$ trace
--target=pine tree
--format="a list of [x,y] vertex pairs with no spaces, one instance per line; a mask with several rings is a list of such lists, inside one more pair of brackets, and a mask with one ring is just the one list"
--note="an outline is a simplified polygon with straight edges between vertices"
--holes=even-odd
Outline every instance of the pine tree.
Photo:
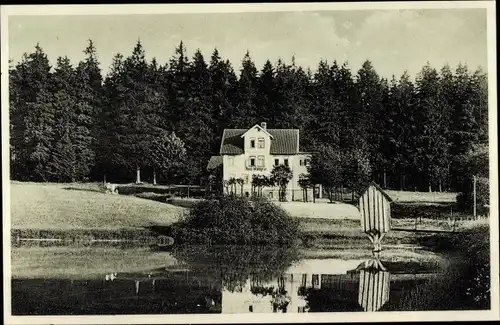
[[189,61],[186,55],[186,49],[183,42],[180,42],[179,46],[175,50],[175,54],[170,60],[169,68],[167,72],[167,90],[169,94],[168,107],[168,118],[171,122],[171,128],[172,130],[181,123],[180,116],[182,116],[185,103],[188,99],[189,84],[190,80],[189,75]]
[[102,171],[104,182],[108,176],[108,180],[122,181],[129,178],[124,172],[127,164],[126,160],[126,155],[123,149],[121,139],[126,132],[123,121],[124,115],[122,112],[120,103],[124,87],[122,84],[124,68],[123,55],[118,53],[113,58],[110,70],[105,79],[103,89],[105,95],[103,101],[103,108],[100,114],[99,120],[100,134],[98,139],[97,162],[97,169]]
[[385,124],[386,118],[383,113],[382,106],[383,94],[384,90],[379,76],[372,65],[370,61],[365,61],[357,74],[356,87],[357,95],[356,93],[355,112],[357,116],[355,120],[357,124],[356,131],[360,134],[365,134],[364,139],[359,139],[366,142],[368,146],[370,161],[373,168],[375,179],[379,180],[383,177],[384,163],[379,151],[382,131],[380,124]]
[[470,78],[471,90],[471,103],[474,108],[474,116],[477,126],[478,140],[483,143],[488,143],[489,134],[488,125],[488,83],[487,74],[485,73],[479,67]]
[[80,171],[78,165],[77,144],[80,137],[76,130],[79,126],[78,111],[76,73],[67,57],[57,59],[57,65],[54,72],[52,88],[55,125],[54,130],[54,140],[51,146],[54,150],[49,163],[50,169],[51,180],[62,182],[74,182],[81,179],[82,174],[89,171]]
[[76,124],[74,133],[77,162],[78,179],[82,180],[90,176],[91,171],[96,164],[96,155],[99,133],[99,118],[101,113],[103,93],[101,72],[95,48],[93,42],[89,40],[88,45],[84,52],[86,56],[85,60],[80,62],[76,69],[76,79],[78,90],[76,94],[76,110],[78,122]]
[[475,108],[473,85],[473,80],[469,74],[468,69],[466,65],[459,64],[456,70],[453,81],[454,88],[453,105],[451,120],[450,131],[451,145],[450,152],[453,158],[451,172],[453,181],[452,186],[454,189],[460,191],[469,185],[464,183],[465,179],[461,175],[461,167],[463,159],[473,148],[474,144],[477,144],[479,138],[478,133],[479,128],[474,116]]
[[[261,120],[270,123],[273,119],[273,115],[275,112],[274,106],[276,102],[275,75],[274,68],[269,60],[267,60],[264,65],[263,69],[262,69],[257,81],[257,90],[258,96],[256,102],[256,112],[257,116],[261,117]],[[275,121],[271,124],[276,127]]]
[[410,79],[409,74],[405,71],[402,75],[399,80],[392,79],[389,86],[389,96],[388,100],[386,137],[384,147],[384,153],[389,162],[390,170],[392,169],[390,186],[401,190],[405,189],[409,173],[412,169],[413,154],[414,146],[413,138],[416,125],[413,114],[415,110],[416,98],[414,86]]
[[51,82],[50,65],[47,57],[42,48],[37,44],[33,53],[24,55],[22,61],[16,66],[15,71],[10,79],[10,87],[17,89],[10,92],[15,95],[10,100],[10,104],[13,108],[11,112],[11,144],[15,149],[15,162],[13,166],[13,173],[14,177],[21,180],[46,181],[50,179],[48,163],[52,153],[52,145],[54,137],[54,110],[50,88]]
[[247,50],[242,62],[242,68],[240,72],[240,77],[238,83],[238,102],[235,108],[233,124],[231,123],[233,127],[243,128],[250,127],[255,124],[260,122],[260,116],[258,116],[257,103],[257,90],[258,72],[250,56],[250,54]]
[[113,114],[115,126],[113,131],[115,134],[115,143],[119,144],[114,156],[119,159],[119,164],[126,167],[130,170],[136,170],[136,183],[141,183],[141,168],[148,165],[148,158],[147,154],[156,125],[149,114],[151,110],[148,99],[148,65],[145,59],[145,54],[141,43],[138,41],[132,53],[132,55],[125,59],[122,70],[116,77],[114,88],[116,92],[116,107]]
[[191,62],[188,67],[189,89],[188,96],[183,109],[181,117],[182,122],[177,129],[178,134],[185,141],[190,162],[195,163],[191,171],[194,175],[189,176],[189,178],[199,179],[205,171],[206,161],[210,158],[211,154],[210,149],[213,147],[214,135],[213,131],[215,122],[212,117],[212,110],[211,101],[212,97],[210,81],[210,74],[207,65],[201,52],[197,49]]
[[229,62],[222,60],[217,49],[215,49],[212,54],[209,69],[211,92],[212,114],[212,118],[215,122],[213,130],[216,142],[212,147],[212,152],[217,152],[220,146],[221,137],[224,129],[228,127],[233,116],[235,101],[236,103],[237,78]]
[[418,169],[426,181],[430,193],[434,184],[441,184],[445,178],[448,167],[448,143],[446,135],[447,130],[445,118],[446,116],[440,96],[440,80],[438,72],[429,65],[425,65],[417,78],[418,100],[419,124],[419,137],[416,143],[418,150],[418,154],[416,163]]

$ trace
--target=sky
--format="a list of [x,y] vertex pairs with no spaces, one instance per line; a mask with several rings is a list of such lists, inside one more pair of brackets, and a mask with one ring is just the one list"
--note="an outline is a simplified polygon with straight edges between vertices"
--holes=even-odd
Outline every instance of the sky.
[[241,69],[241,61],[247,50],[260,71],[268,58],[273,64],[280,58],[289,64],[293,55],[297,65],[315,70],[320,60],[347,62],[354,74],[365,60],[370,60],[381,77],[391,78],[393,74],[398,78],[406,69],[413,78],[427,62],[437,69],[448,63],[453,69],[460,63],[466,63],[471,71],[481,66],[487,72],[487,56],[486,9],[429,9],[425,10],[387,10],[315,11],[183,14],[127,15],[59,16],[9,16],[9,57],[15,62],[21,61],[23,53],[32,53],[38,42],[54,66],[58,56],[68,56],[74,65],[85,56],[83,52],[90,38],[95,44],[103,73],[107,73],[114,55],[118,53],[129,56],[138,40],[142,43],[148,60],[154,57],[163,65],[173,56],[175,49],[183,40],[190,58],[199,47],[207,62],[214,48],[218,49],[221,57],[230,61],[236,70]]

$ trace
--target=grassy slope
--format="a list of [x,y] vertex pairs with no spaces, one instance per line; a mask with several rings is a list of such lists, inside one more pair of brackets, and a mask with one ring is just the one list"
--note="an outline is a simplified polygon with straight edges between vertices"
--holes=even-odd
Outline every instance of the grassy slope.
[[134,228],[148,226],[152,224],[169,224],[177,220],[186,209],[171,205],[129,196],[112,195],[99,192],[96,184],[75,185],[71,184],[42,184],[11,182],[11,227],[21,229],[31,228],[36,229],[65,229],[76,228],[80,229],[89,228],[114,229],[121,228]]

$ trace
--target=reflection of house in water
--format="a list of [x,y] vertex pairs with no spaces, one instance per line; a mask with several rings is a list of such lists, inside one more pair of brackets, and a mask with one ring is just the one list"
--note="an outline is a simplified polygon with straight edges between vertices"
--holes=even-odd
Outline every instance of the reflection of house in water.
[[[299,274],[287,274],[278,278],[271,282],[262,282],[255,278],[249,279],[241,286],[233,290],[223,289],[222,294],[222,313],[262,313],[285,312],[289,313],[306,312],[307,308],[307,303],[304,295],[301,295],[302,276]],[[278,307],[276,296],[283,297],[284,304]]]
[[[328,289],[333,283],[341,283],[342,275],[346,274],[348,270],[355,268],[360,262],[359,260],[349,261],[336,260],[333,263],[332,260],[310,259],[312,260],[303,260],[289,268],[285,274],[268,282],[263,282],[256,278],[248,279],[245,284],[231,291],[223,287],[222,294],[222,313],[270,313],[275,312],[298,313],[309,312],[309,307],[307,300],[307,296],[310,290],[320,290],[324,288]],[[280,293],[285,293],[282,297],[285,301],[281,308],[276,305],[276,301],[273,297],[273,292],[275,296]],[[353,296],[354,302],[357,297]]]

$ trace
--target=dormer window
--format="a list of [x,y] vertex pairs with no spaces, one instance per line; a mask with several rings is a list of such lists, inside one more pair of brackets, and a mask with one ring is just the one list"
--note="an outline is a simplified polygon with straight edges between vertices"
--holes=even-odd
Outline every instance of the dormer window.
[[265,139],[263,138],[259,138],[258,141],[258,148],[261,149],[265,148]]
[[255,148],[255,140],[253,137],[250,141],[250,146],[251,148]]

